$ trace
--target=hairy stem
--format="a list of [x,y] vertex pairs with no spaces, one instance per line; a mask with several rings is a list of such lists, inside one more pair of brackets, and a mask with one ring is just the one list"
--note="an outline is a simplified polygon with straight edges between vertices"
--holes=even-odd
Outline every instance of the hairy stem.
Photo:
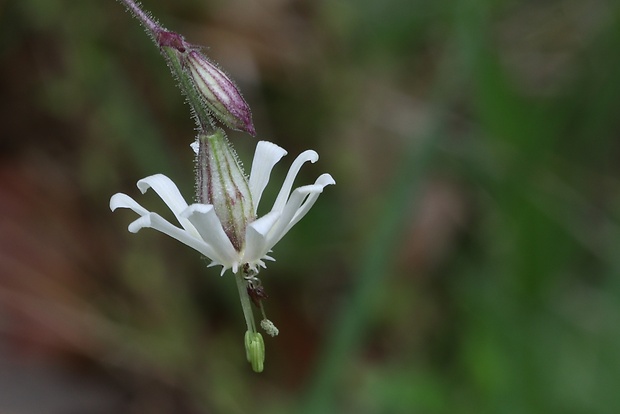
[[150,32],[154,35],[159,31],[163,30],[165,29],[158,24],[139,6],[139,4],[132,0],[119,0],[124,3],[129,10],[133,13]]

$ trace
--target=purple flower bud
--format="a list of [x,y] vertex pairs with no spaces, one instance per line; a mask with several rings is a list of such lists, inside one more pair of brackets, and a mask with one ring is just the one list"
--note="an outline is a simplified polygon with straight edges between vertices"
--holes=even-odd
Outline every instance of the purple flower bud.
[[219,121],[232,129],[245,131],[253,136],[256,135],[251,116],[251,110],[236,86],[225,73],[212,63],[198,51],[190,49],[187,53],[183,54],[181,58],[184,66],[188,71],[198,91],[204,99],[208,108]]

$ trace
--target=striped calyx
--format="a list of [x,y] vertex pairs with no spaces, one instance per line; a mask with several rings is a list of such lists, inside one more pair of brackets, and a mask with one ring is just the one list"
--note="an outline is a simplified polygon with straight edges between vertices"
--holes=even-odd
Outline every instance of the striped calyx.
[[198,201],[203,204],[210,204],[214,206],[214,210],[231,242],[237,251],[241,251],[245,240],[245,233],[247,224],[255,220],[255,211],[247,179],[234,151],[222,130],[218,129],[215,133],[208,135],[199,135],[198,140],[197,167],[197,185]]

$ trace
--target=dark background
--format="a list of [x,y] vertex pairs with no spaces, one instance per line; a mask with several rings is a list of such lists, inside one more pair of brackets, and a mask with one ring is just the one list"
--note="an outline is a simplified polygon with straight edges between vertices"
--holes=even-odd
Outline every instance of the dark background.
[[[290,151],[273,173],[272,196],[297,153],[312,147],[322,156],[318,163],[304,167],[296,183],[309,184],[322,172],[332,173],[338,185],[327,188],[311,212],[273,250],[277,260],[260,274],[270,297],[265,303],[268,315],[281,330],[279,338],[266,338],[267,358],[265,372],[255,375],[245,360],[243,345],[244,322],[232,276],[219,277],[196,252],[154,231],[126,232],[134,213],[109,211],[109,197],[118,190],[134,196],[149,209],[163,211],[163,204],[152,194],[140,196],[134,182],[155,172],[171,176],[189,201],[193,191],[193,121],[158,50],[120,3],[113,1],[3,0],[0,9],[0,411],[11,414],[146,413],[617,413],[620,409],[620,135],[620,7],[616,1],[366,0],[214,0],[143,1],[165,26],[199,45],[235,79],[252,109],[259,139],[271,140]],[[248,167],[256,140],[239,132],[228,134]]]

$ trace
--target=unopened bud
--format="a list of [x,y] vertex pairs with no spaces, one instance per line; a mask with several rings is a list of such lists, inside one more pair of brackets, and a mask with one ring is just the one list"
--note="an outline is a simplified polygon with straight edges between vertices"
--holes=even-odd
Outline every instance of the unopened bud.
[[223,130],[219,129],[212,135],[199,135],[198,140],[197,163],[197,190],[200,203],[213,205],[215,212],[219,219],[223,228],[237,251],[241,251],[245,240],[245,233],[247,224],[255,219],[253,203],[247,179],[237,159],[236,154],[226,138]]
[[248,361],[251,365],[253,370],[258,373],[262,372],[264,368],[265,352],[264,342],[261,334],[257,332],[246,331],[244,340],[245,344],[246,353],[246,357]]
[[208,108],[217,119],[225,125],[232,129],[244,131],[254,136],[256,135],[252,120],[250,108],[242,96],[237,87],[227,75],[197,50],[190,50],[182,56],[183,66],[187,69],[197,89]]

